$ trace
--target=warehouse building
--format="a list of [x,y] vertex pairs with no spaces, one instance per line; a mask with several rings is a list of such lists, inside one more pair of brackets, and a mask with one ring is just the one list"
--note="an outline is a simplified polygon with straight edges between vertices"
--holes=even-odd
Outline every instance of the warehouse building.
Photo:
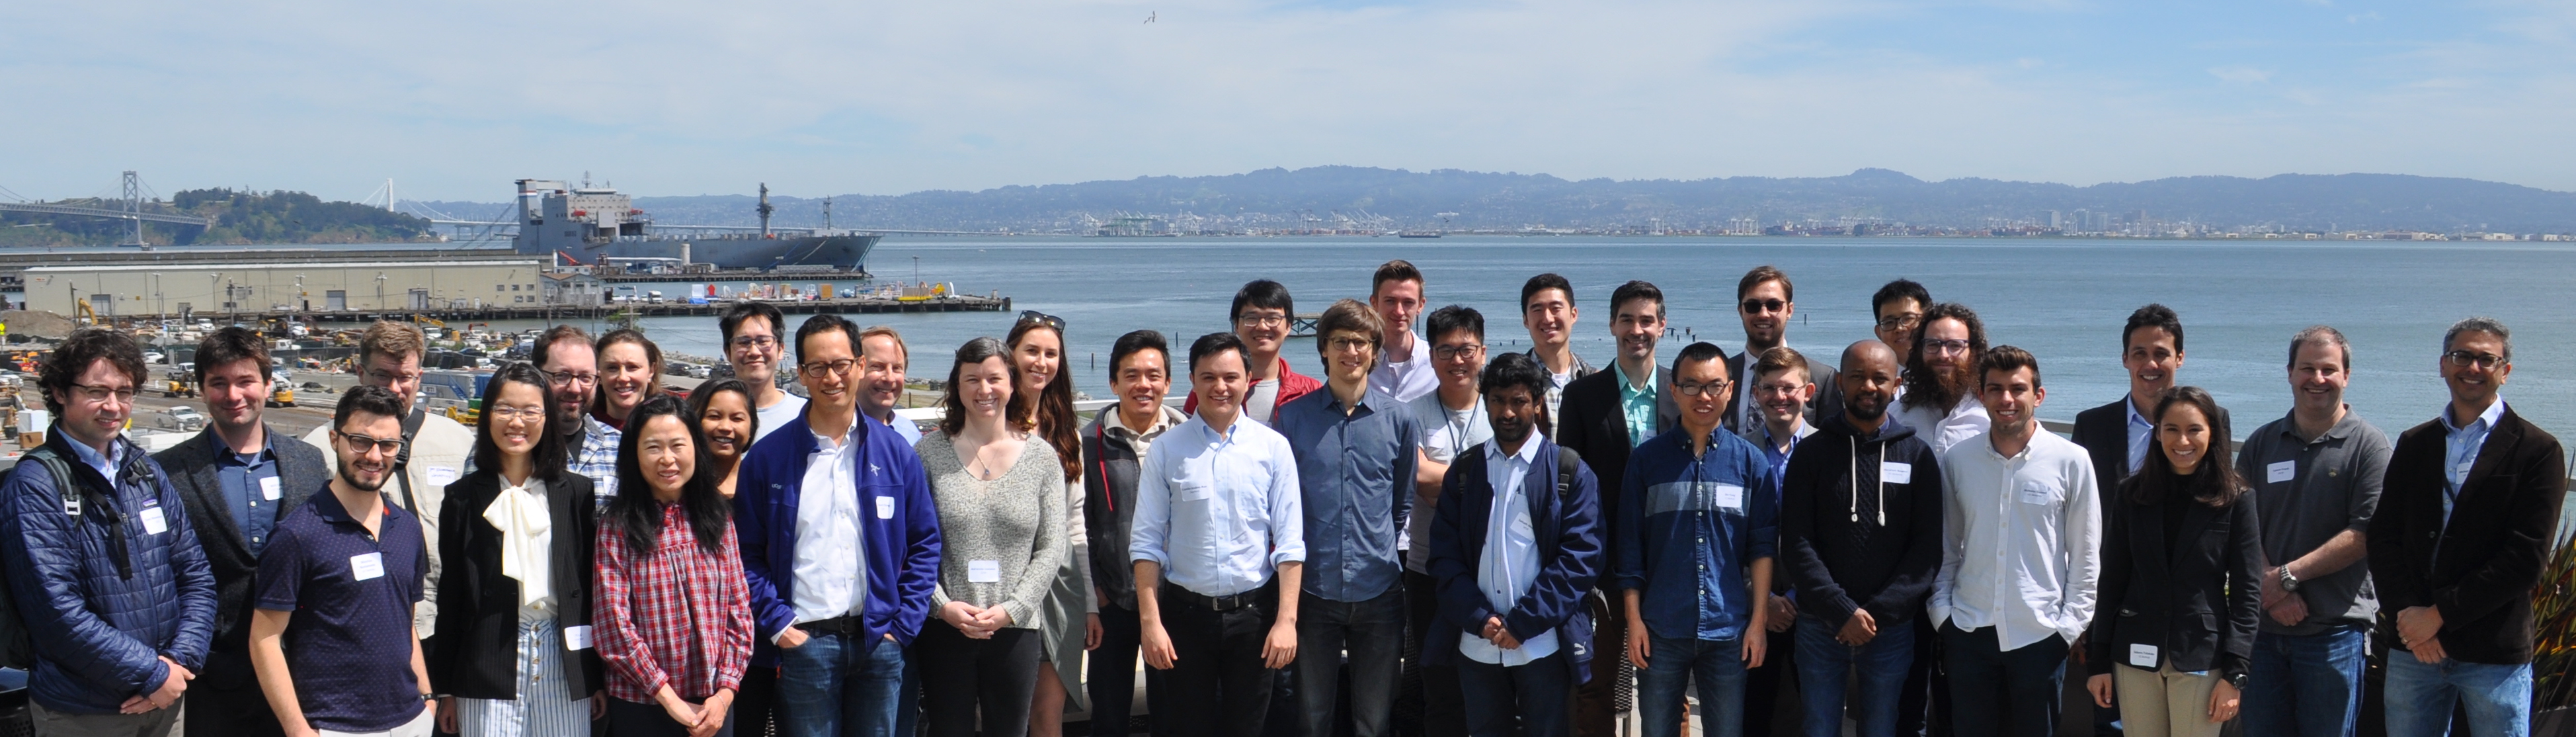
[[39,266],[24,269],[26,308],[71,316],[84,301],[100,317],[239,312],[372,312],[467,309],[542,305],[543,260],[533,259],[457,261],[399,261],[170,264],[166,263]]

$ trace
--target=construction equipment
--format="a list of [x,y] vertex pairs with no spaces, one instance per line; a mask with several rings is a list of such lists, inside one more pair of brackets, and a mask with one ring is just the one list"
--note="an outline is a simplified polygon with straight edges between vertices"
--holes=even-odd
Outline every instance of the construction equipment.
[[165,373],[164,396],[169,398],[192,397],[200,396],[196,377],[193,371],[183,370],[173,370]]
[[448,407],[444,412],[445,416],[463,425],[470,427],[480,427],[481,408],[461,405]]
[[291,383],[277,382],[274,386],[273,392],[264,405],[268,407],[296,407],[294,388]]

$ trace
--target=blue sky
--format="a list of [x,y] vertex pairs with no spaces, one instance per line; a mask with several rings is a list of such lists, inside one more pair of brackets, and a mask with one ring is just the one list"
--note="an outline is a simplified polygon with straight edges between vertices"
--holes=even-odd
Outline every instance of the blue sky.
[[1909,0],[1434,0],[1418,2],[1204,0],[852,2],[454,2],[436,3],[10,3],[0,6],[1,186],[32,199],[100,194],[134,168],[158,191],[227,184],[359,199],[391,177],[407,198],[504,200],[514,178],[599,178],[644,195],[748,193],[762,180],[786,195],[879,194],[1335,164],[1549,173],[1568,178],[1817,177],[1882,166],[1929,179],[1979,177],[2087,184],[2185,175],[2374,172],[2470,177],[2576,191],[2576,0],[2234,0],[1921,2]]

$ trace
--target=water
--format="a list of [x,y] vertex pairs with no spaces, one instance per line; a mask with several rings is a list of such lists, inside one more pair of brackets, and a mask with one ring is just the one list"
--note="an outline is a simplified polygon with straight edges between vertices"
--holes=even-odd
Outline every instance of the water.
[[[2576,433],[2576,342],[2563,295],[2576,266],[2576,247],[2537,243],[2223,242],[2189,241],[1451,237],[1440,239],[887,240],[868,259],[881,278],[911,279],[915,256],[923,279],[953,282],[965,293],[997,292],[1069,322],[1068,363],[1080,391],[1107,397],[1106,353],[1116,336],[1141,327],[1163,331],[1182,350],[1191,337],[1224,329],[1230,298],[1244,281],[1270,277],[1290,287],[1300,312],[1319,312],[1338,297],[1365,298],[1375,265],[1401,257],[1423,269],[1429,305],[1464,304],[1488,316],[1487,342],[1498,352],[1528,348],[1517,314],[1518,289],[1526,277],[1549,270],[1564,274],[1577,289],[1576,350],[1596,365],[1609,365],[1608,294],[1629,278],[1653,280],[1667,295],[1670,324],[1682,334],[1664,341],[1665,358],[1694,336],[1737,352],[1743,336],[1732,306],[1736,280],[1752,266],[1768,263],[1787,271],[1797,287],[1798,320],[1789,331],[1789,345],[1834,360],[1849,342],[1871,337],[1868,298],[1885,281],[1903,276],[1924,283],[1937,300],[1963,302],[1981,313],[1993,343],[2022,346],[2040,357],[2047,396],[2040,414],[2058,420],[2124,395],[2128,377],[2119,362],[2120,330],[2130,310],[2159,301],[2180,312],[2188,339],[2180,381],[2207,388],[2240,419],[2239,434],[2287,412],[2286,348],[2289,336],[2310,324],[2334,324],[2354,343],[2354,380],[2346,400],[2364,417],[2392,434],[2432,417],[2447,397],[2437,372],[2441,333],[2452,321],[2474,314],[2494,316],[2516,330],[2516,370],[2504,394],[2520,413],[2557,433]],[[952,350],[971,337],[1006,333],[1012,313],[852,315],[860,324],[888,324],[903,332],[913,350],[913,377],[944,379]],[[649,318],[642,324],[669,351],[716,356],[718,332],[713,318]],[[1300,372],[1320,376],[1319,355],[1302,339],[1285,352]],[[676,293],[680,285],[636,285]]]

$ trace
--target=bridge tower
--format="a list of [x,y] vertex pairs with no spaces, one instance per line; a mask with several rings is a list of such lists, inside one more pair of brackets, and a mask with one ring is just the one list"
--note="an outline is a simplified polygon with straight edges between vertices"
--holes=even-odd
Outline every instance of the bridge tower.
[[141,209],[142,198],[140,182],[136,171],[125,170],[122,177],[123,198],[126,212],[130,213],[133,225],[131,241],[124,245],[149,247],[143,239]]

